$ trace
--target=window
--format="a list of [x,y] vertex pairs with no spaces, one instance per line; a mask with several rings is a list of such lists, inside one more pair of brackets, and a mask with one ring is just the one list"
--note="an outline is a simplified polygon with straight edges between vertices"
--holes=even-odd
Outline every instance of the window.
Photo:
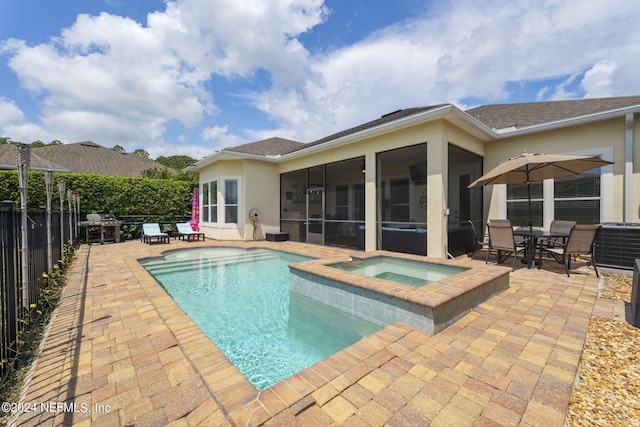
[[[507,216],[513,225],[520,226],[527,226],[529,217],[528,189],[526,184],[507,184]],[[533,226],[540,227],[543,225],[543,182],[539,181],[530,183],[531,205],[531,217]]]
[[213,180],[208,182],[203,183],[201,192],[202,196],[202,222],[214,223],[218,223],[217,214],[218,205],[217,200],[218,200],[217,189],[217,180]]
[[238,224],[238,179],[225,179],[224,192],[224,210],[225,214],[224,216],[226,224]]
[[[600,167],[577,175],[531,183],[531,211],[533,226],[541,227],[553,220],[573,220],[580,224],[597,224],[604,220],[601,210],[603,205],[602,184],[602,175]],[[528,218],[527,184],[506,185],[506,196],[507,216],[515,226],[526,226]]]
[[600,209],[601,203],[601,173],[600,168],[596,168],[580,174],[567,177],[558,178],[554,180],[554,219],[565,220],[574,220],[581,224],[595,224],[600,223],[601,219]]
[[238,225],[239,219],[239,180],[235,178],[218,177],[202,184],[202,222],[221,225]]

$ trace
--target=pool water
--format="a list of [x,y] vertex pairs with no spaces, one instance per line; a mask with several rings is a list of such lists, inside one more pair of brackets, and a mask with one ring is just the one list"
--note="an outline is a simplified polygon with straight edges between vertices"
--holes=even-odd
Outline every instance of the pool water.
[[459,273],[465,271],[465,268],[442,265],[431,263],[401,259],[390,257],[380,256],[361,260],[357,260],[341,263],[332,264],[331,267],[364,275],[378,278],[416,287],[420,287],[443,279]]
[[169,252],[164,257],[142,260],[142,264],[190,317],[213,341],[256,388],[261,391],[337,352],[380,329],[380,327],[300,296],[289,295],[289,264],[310,259],[306,257],[265,249],[213,248],[197,248]]

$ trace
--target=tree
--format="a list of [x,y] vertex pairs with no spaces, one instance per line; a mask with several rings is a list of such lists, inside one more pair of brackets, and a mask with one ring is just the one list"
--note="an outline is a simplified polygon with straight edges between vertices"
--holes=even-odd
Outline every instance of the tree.
[[10,144],[12,143],[10,137],[0,137],[0,145],[5,145]]
[[125,153],[125,148],[120,145],[116,145],[111,149],[113,150],[120,153]]
[[188,156],[184,155],[175,155],[171,156],[161,156],[156,159],[156,162],[168,167],[175,169],[176,171],[180,171],[188,166],[193,164],[197,162],[196,160]]
[[151,168],[142,172],[142,176],[147,178],[164,179],[170,179],[174,176],[165,168],[161,170],[157,168]]
[[134,154],[144,158],[149,159],[150,155],[149,154],[146,150],[142,149],[137,149],[132,153]]

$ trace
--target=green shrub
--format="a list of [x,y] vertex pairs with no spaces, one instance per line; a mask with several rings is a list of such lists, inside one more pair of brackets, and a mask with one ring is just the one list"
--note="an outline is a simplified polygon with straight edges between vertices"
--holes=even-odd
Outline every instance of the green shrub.
[[[194,181],[183,181],[163,179],[109,176],[85,174],[56,173],[52,201],[52,209],[59,210],[59,198],[57,182],[63,179],[67,190],[71,190],[80,197],[80,210],[83,217],[88,213],[113,213],[119,215],[161,215],[169,217],[190,215],[193,187],[198,184]],[[43,171],[31,171],[28,183],[28,209],[37,209],[46,205],[46,191]],[[13,200],[19,207],[20,199],[17,171],[0,171],[0,200]],[[63,207],[65,211],[69,208],[65,195]]]

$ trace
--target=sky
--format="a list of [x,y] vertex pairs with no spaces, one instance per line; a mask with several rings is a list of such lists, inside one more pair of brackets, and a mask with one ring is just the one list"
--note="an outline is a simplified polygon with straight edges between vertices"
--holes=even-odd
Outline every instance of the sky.
[[57,0],[0,0],[0,135],[26,144],[34,141],[71,143],[89,140],[109,148],[119,144],[128,152],[144,148],[151,157],[185,155],[200,159],[221,149],[276,136],[307,143],[399,109],[449,103],[464,109],[486,104],[640,95],[640,2],[633,0],[391,0]]

